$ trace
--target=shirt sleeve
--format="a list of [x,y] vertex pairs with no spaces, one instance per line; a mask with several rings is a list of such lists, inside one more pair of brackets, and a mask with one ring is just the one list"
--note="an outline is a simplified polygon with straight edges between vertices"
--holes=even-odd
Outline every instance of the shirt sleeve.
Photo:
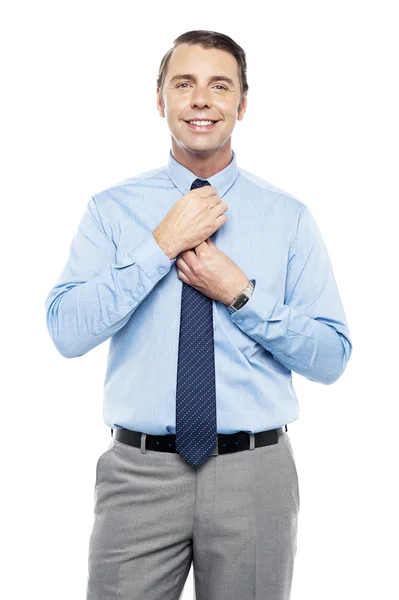
[[231,314],[232,321],[273,355],[281,364],[311,380],[326,384],[334,383],[344,371],[352,352],[352,345],[348,325],[327,250],[316,222],[309,208],[305,207],[299,217],[296,237],[293,242],[288,262],[284,303],[280,302],[270,291],[261,287],[257,282],[251,296],[243,307]]
[[116,263],[116,248],[114,242],[107,234],[102,223],[94,195],[89,201],[78,228],[70,246],[69,257],[62,272],[46,298],[45,303],[47,328],[54,344],[61,355],[68,358],[80,356],[87,352],[109,338],[126,324],[132,314],[160,280],[168,273],[176,259],[170,260],[150,232]]

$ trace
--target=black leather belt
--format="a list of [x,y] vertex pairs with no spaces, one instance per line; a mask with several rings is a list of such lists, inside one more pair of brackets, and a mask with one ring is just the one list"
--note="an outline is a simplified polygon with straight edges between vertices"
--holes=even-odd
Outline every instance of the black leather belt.
[[[241,431],[231,434],[217,434],[217,445],[215,441],[215,448],[214,455],[241,451],[278,443],[278,437],[288,430],[287,424],[279,428],[253,433],[253,448],[250,447],[251,438],[249,432]],[[123,428],[111,429],[111,435],[119,442],[144,449],[165,452],[177,452],[175,445],[176,434],[156,435],[148,434]]]

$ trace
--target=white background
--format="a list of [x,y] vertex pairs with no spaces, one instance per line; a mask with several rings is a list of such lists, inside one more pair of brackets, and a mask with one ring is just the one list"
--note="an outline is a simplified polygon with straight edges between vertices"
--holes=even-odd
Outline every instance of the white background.
[[[211,29],[229,35],[246,50],[248,65],[248,107],[243,121],[237,123],[232,140],[239,165],[297,197],[312,210],[326,242],[350,328],[354,350],[346,371],[334,385],[326,386],[293,374],[301,411],[299,420],[288,426],[299,474],[301,501],[297,552],[291,600],[339,600],[394,598],[397,587],[398,538],[397,449],[398,394],[396,384],[398,327],[397,320],[397,251],[398,157],[397,24],[393,2],[347,1],[210,3],[65,2],[9,2],[1,11],[2,92],[1,96],[2,288],[3,361],[2,378],[2,596],[8,600],[35,597],[60,600],[85,599],[88,541],[92,525],[95,467],[98,456],[108,447],[110,435],[102,420],[102,397],[108,342],[73,360],[63,358],[52,344],[45,323],[44,300],[67,259],[69,246],[90,196],[126,178],[167,164],[171,135],[156,109],[156,79],[161,58],[181,33],[194,29]],[[194,597],[192,568],[183,593],[183,600]]]

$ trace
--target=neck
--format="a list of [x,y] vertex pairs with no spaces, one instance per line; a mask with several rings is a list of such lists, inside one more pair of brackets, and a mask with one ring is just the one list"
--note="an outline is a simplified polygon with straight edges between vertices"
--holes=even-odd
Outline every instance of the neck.
[[188,169],[198,177],[207,179],[221,171],[229,165],[233,157],[230,144],[216,150],[202,152],[190,150],[177,144],[172,136],[172,154],[174,159],[180,164]]

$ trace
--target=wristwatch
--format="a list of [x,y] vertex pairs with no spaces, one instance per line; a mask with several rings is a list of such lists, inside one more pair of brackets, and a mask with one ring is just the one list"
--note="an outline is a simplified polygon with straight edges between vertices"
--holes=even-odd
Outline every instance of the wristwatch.
[[230,314],[231,314],[239,309],[244,306],[249,299],[253,292],[255,285],[256,280],[252,279],[247,287],[239,295],[235,297],[231,304],[226,307]]

